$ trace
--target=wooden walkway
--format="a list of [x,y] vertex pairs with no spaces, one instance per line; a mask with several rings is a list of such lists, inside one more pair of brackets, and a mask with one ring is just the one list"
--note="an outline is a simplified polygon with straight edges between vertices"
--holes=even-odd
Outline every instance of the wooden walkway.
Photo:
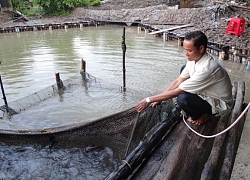
[[193,24],[185,24],[187,25],[183,25],[170,28],[160,30],[156,31],[154,31],[147,34],[150,34],[151,35],[160,33],[169,31],[178,29],[182,28],[189,27],[193,26]]

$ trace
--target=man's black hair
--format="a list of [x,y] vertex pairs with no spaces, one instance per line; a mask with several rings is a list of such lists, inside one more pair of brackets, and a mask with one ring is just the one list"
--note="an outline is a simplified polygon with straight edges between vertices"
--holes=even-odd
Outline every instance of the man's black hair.
[[199,31],[194,31],[192,32],[188,32],[190,33],[186,34],[184,40],[190,41],[193,40],[194,44],[194,45],[198,50],[199,48],[202,44],[205,48],[206,51],[208,41],[207,37],[203,32]]

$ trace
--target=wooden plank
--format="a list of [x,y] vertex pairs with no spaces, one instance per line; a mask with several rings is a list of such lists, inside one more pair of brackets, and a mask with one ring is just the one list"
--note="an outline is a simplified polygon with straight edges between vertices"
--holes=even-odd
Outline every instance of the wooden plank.
[[[227,140],[227,138],[226,138],[228,133],[225,133],[215,138],[211,152],[207,161],[204,166],[204,168],[201,174],[201,179],[204,180],[211,180],[216,179],[216,175],[218,168],[220,172],[220,168],[219,166],[220,160],[223,156],[222,157],[223,152],[223,148]],[[217,133],[218,133],[226,129],[228,125],[231,113],[231,111],[226,111],[221,117],[218,124]],[[237,92],[238,83],[236,82],[235,82],[231,85],[233,85],[232,89],[232,93],[234,102],[235,103]]]
[[223,4],[227,6],[233,6],[231,7],[241,8],[245,10],[250,11],[250,8],[246,6],[239,5],[231,3],[224,2],[220,1],[213,1],[214,4]]
[[[219,168],[220,159],[222,155],[223,151],[223,146],[226,142],[226,139],[227,133],[225,133],[215,138],[215,140],[213,144],[212,150],[202,172],[201,177],[202,180],[214,180],[216,176],[217,171]],[[218,133],[226,129],[228,124],[228,121],[230,117],[231,113],[231,111],[226,111],[221,117],[218,124],[217,133]]]
[[[181,121],[170,133],[161,144],[154,152],[150,158],[142,164],[140,168],[134,175],[132,179],[135,180],[144,180],[175,179],[195,179],[199,171],[201,171],[203,161],[207,146],[212,139],[206,139],[198,136],[194,133]],[[214,119],[207,122],[203,125],[199,126],[194,125],[189,123],[191,127],[201,134],[208,135],[212,134],[215,128],[218,119]]]
[[15,12],[20,16],[26,21],[29,21],[29,18],[28,18],[23,14],[20,12],[16,10]]
[[[221,169],[219,179],[228,180],[230,180],[231,175],[233,168],[234,163],[237,151],[237,144],[238,146],[237,138],[238,128],[238,124],[236,124],[229,132],[227,145],[226,148],[225,157],[223,163],[223,165]],[[243,82],[239,82],[238,85],[236,100],[234,108],[232,113],[231,122],[232,123],[238,118],[242,111],[242,105],[244,100],[245,90],[245,83]]]
[[182,28],[186,27],[190,27],[194,25],[192,24],[185,24],[187,25],[183,25],[174,27],[161,30],[148,33],[149,34],[151,35],[156,34],[163,32],[169,31]]

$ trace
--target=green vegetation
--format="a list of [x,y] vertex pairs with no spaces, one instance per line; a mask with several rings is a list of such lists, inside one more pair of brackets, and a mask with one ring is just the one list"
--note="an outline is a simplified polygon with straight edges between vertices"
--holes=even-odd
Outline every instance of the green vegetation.
[[103,0],[10,0],[12,1],[12,5],[14,9],[24,14],[25,15],[35,15],[39,13],[40,14],[44,13],[52,15],[65,15],[69,14],[71,10],[78,7],[91,6],[100,5],[102,1]]
[[11,0],[13,8],[13,9],[18,11],[25,15],[30,16],[36,15],[39,14],[43,14],[44,12],[43,8],[39,7],[38,5],[33,3],[32,1],[24,0]]
[[40,6],[44,9],[46,13],[57,15],[67,14],[68,13],[73,9],[77,7],[90,6],[100,5],[101,4],[101,0],[33,0]]

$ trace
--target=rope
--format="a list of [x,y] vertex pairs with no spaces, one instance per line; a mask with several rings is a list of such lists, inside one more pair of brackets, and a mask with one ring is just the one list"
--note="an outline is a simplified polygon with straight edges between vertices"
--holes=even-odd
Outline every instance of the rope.
[[184,115],[183,116],[183,120],[187,127],[196,134],[201,137],[206,138],[213,138],[223,134],[228,131],[235,125],[240,121],[244,114],[246,114],[246,113],[250,106],[250,102],[241,114],[234,122],[235,123],[233,123],[226,129],[221,132],[214,135],[209,136],[203,135],[197,132],[189,126],[185,120]]
[[137,124],[137,122],[139,118],[140,113],[137,113],[137,116],[135,120],[131,134],[128,142],[127,148],[125,154],[125,158],[127,156],[129,149],[132,139],[132,138],[134,134],[135,128]]
[[130,169],[133,170],[131,166],[126,160],[122,160],[124,163],[125,161],[125,165],[126,163]]

